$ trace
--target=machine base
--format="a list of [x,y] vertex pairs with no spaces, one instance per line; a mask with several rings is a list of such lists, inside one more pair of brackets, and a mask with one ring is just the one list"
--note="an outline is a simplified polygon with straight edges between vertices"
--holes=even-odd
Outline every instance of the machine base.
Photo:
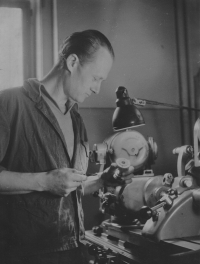
[[90,253],[92,253],[94,258],[93,263],[98,264],[134,264],[138,263],[145,264],[188,264],[192,263],[195,264],[200,263],[200,236],[194,237],[161,241],[156,243],[149,240],[143,237],[140,229],[127,230],[126,232],[121,230],[121,227],[114,226],[109,228],[99,236],[94,235],[93,231],[86,231],[86,243],[89,248]]

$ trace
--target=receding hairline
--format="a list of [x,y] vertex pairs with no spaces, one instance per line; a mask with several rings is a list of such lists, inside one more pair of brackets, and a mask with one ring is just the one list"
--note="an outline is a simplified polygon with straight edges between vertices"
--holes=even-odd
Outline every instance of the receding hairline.
[[79,32],[75,32],[67,37],[64,41],[59,52],[59,59],[60,63],[63,59],[67,59],[71,54],[76,54],[80,60],[82,64],[93,60],[97,51],[98,50],[102,47],[108,50],[113,60],[115,56],[113,48],[110,42],[106,36],[104,34],[97,30],[90,29],[88,30],[81,31]]

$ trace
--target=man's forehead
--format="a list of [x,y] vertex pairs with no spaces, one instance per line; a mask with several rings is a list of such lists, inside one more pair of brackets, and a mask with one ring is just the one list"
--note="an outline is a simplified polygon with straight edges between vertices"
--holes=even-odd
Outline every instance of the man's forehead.
[[104,56],[107,57],[111,57],[112,59],[112,56],[109,50],[105,47],[102,46],[100,47],[99,48],[95,53],[95,57],[100,57]]

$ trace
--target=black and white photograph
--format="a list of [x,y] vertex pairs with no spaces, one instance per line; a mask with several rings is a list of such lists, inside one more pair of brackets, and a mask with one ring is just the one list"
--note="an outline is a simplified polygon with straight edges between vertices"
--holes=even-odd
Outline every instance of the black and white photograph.
[[0,264],[200,264],[200,0],[0,0]]

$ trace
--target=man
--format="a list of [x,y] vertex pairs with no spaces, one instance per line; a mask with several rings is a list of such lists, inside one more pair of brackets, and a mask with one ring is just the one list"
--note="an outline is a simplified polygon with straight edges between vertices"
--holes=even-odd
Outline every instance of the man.
[[[102,173],[87,178],[86,173],[88,162],[88,143],[86,131],[82,120],[77,110],[77,103],[81,103],[93,93],[98,94],[100,90],[101,82],[106,79],[113,63],[114,53],[111,44],[103,34],[95,30],[86,30],[86,31],[74,33],[66,39],[60,53],[58,62],[48,74],[42,80],[30,79],[26,81],[22,87],[9,89],[2,92],[0,96],[0,217],[0,248],[2,263],[35,263],[39,264],[52,263],[83,263],[81,248],[81,242],[84,238],[83,215],[81,200],[83,189],[85,194],[93,192],[103,186],[111,177],[116,165],[114,164]],[[125,183],[130,183],[132,167],[124,175]]]

